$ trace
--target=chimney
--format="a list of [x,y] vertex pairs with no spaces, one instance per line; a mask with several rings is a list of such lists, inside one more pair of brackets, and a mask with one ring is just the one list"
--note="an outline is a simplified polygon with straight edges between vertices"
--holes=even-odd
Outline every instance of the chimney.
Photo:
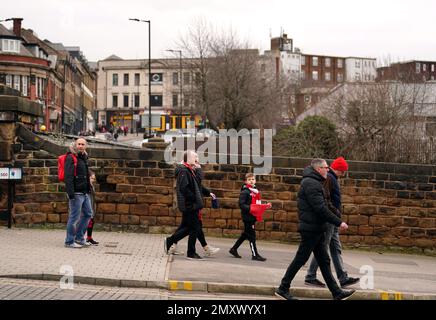
[[21,23],[23,19],[24,18],[12,18],[13,22],[13,32],[17,37],[21,37]]

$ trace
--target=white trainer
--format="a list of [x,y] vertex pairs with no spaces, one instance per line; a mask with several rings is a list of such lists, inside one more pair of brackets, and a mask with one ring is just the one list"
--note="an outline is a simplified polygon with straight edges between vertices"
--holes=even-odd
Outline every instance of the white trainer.
[[205,256],[208,257],[209,257],[216,254],[216,253],[220,251],[220,248],[213,247],[213,246],[208,245],[203,248],[205,252]]
[[169,254],[178,255],[183,255],[184,253],[180,251],[177,250],[177,244],[173,244],[170,248],[169,250]]

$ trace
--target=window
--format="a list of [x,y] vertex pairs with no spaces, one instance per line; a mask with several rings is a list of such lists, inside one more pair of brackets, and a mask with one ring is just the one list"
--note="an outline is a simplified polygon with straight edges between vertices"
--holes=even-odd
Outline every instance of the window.
[[123,81],[124,86],[128,86],[129,84],[129,74],[124,74]]
[[22,84],[22,92],[23,96],[27,96],[28,94],[28,78],[27,76],[23,76],[22,79],[23,83]]
[[7,76],[6,74],[6,86],[11,87],[12,87],[12,76],[8,74]]
[[135,73],[134,78],[134,84],[135,86],[139,86],[140,84],[140,75],[139,73]]
[[325,80],[327,81],[331,81],[331,73],[330,72],[326,72],[325,75]]
[[162,105],[162,95],[151,95],[150,100],[151,98],[151,107],[161,107]]
[[312,79],[314,80],[318,80],[318,71],[313,71],[312,74]]
[[305,71],[301,71],[301,80],[306,80],[306,75]]
[[312,66],[316,66],[314,67],[318,66],[318,57],[312,57]]
[[355,62],[355,66],[356,68],[360,68],[361,62],[360,64],[360,60],[356,60]]
[[140,103],[140,96],[139,94],[135,94],[134,97],[134,107],[139,107]]
[[338,59],[337,62],[337,66],[338,68],[342,68],[343,66],[343,60],[342,59]]
[[190,82],[190,73],[188,72],[186,72],[185,71],[183,80],[184,84],[189,84]]
[[190,103],[190,97],[188,96],[184,96],[183,103],[184,107],[189,107]]
[[423,72],[426,72],[426,64],[424,64],[422,66],[423,68]]
[[173,72],[172,77],[172,84],[174,85],[178,85],[179,80],[178,82],[178,80],[179,76],[178,78],[178,74],[177,72]]
[[301,56],[301,65],[304,66],[305,64],[305,56]]
[[128,107],[129,105],[129,95],[123,95],[123,107]]
[[416,64],[416,73],[420,73],[421,69],[421,65],[418,61]]
[[7,52],[13,52],[18,53],[20,52],[19,48],[20,44],[20,41],[16,40],[7,39],[3,39],[2,42],[2,51]]
[[325,58],[325,66],[327,67],[331,67],[331,59],[329,58]]
[[20,91],[20,76],[18,75],[14,75],[14,84],[13,88],[19,91]]
[[355,79],[356,81],[360,81],[361,79],[361,74],[359,73],[355,73]]
[[431,72],[434,72],[435,70],[435,66],[433,63],[431,66]]
[[178,105],[178,96],[177,94],[173,94],[172,99],[172,103],[173,107],[177,107]]
[[118,95],[113,95],[112,98],[112,107],[118,107]]
[[341,73],[338,73],[337,76],[337,82],[342,82],[343,81],[343,77]]
[[113,74],[112,81],[112,85],[114,86],[118,86],[118,74],[114,73],[116,74]]

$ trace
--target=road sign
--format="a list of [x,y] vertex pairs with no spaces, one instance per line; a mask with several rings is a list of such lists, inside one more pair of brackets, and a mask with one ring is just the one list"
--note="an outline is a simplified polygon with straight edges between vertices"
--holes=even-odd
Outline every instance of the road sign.
[[0,180],[21,180],[22,178],[22,169],[20,168],[0,168]]

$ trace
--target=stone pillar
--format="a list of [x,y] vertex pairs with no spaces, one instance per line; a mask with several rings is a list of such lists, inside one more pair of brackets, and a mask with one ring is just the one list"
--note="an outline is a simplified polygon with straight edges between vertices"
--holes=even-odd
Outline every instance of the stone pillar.
[[164,141],[164,139],[155,137],[156,138],[152,138],[148,139],[148,142],[144,143],[143,143],[142,147],[145,148],[155,150],[165,150],[166,148],[169,144]]
[[0,161],[12,161],[13,159],[12,146],[14,142],[15,134],[15,123],[5,122],[0,122]]

